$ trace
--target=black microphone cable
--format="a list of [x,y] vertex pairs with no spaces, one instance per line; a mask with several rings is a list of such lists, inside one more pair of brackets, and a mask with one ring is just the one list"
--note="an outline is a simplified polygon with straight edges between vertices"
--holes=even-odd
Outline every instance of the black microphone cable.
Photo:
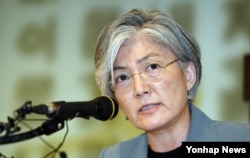
[[65,152],[63,151],[59,151],[59,150],[63,145],[65,141],[69,131],[68,124],[67,120],[65,120],[66,127],[66,131],[63,138],[62,142],[55,148],[50,152],[48,153],[44,156],[42,157],[45,158],[46,158],[52,154],[54,154],[53,157],[54,158],[56,153],[59,153],[60,158],[67,158],[67,156]]
[[[59,151],[59,150],[63,145],[65,141],[69,131],[68,124],[67,120],[65,120],[66,127],[66,131],[63,138],[62,142],[57,146],[59,147],[54,147],[54,146],[44,139],[43,138],[42,136],[38,136],[39,139],[46,145],[53,150],[51,151],[42,157],[45,158],[46,158],[52,154],[54,154],[53,157],[54,158],[57,152],[59,154],[60,158],[67,158],[67,154],[63,151]],[[30,130],[33,130],[33,128],[26,123],[22,120],[18,122],[22,124],[25,126]],[[47,119],[24,119],[27,121],[40,121],[45,120]],[[10,157],[13,158],[15,157]],[[0,158],[2,158],[1,156]],[[3,158],[5,158],[4,156]]]
[[[67,154],[63,151],[59,151],[59,150],[63,145],[65,141],[69,131],[68,124],[67,120],[65,120],[66,127],[66,131],[63,138],[62,142],[57,146],[59,147],[55,147],[47,141],[41,136],[38,137],[42,142],[52,149],[52,151],[51,151],[42,157],[45,158],[46,158],[52,154],[54,154],[53,157],[54,158],[57,152],[59,154],[60,158],[67,158]],[[29,126],[29,125],[22,121],[19,123],[21,123],[31,130],[33,129]]]

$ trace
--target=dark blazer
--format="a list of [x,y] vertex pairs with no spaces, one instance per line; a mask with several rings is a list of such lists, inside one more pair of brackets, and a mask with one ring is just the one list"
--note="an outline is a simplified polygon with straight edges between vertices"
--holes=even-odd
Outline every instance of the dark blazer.
[[[246,141],[250,142],[250,125],[248,124],[233,123],[217,121],[212,120],[206,116],[203,112],[194,106],[195,105],[190,104],[191,116],[191,122],[187,139],[187,141],[225,141]],[[138,158],[146,158],[147,156],[148,145],[146,133],[139,136],[133,139],[122,142],[112,147],[107,148],[103,149],[100,155],[100,158],[125,158],[129,157]]]

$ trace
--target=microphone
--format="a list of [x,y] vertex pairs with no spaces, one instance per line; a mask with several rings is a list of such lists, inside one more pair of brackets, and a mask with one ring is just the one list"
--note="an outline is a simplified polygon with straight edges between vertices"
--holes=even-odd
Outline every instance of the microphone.
[[119,109],[118,107],[118,103],[113,99],[107,96],[100,96],[90,101],[78,102],[66,102],[64,101],[52,102],[48,104],[42,104],[35,106],[32,107],[31,111],[38,114],[46,114],[48,118],[56,119],[60,119],[65,120],[72,119],[75,117],[81,117],[87,119],[89,119],[89,117],[93,117],[99,120],[104,121],[113,119],[117,114]]

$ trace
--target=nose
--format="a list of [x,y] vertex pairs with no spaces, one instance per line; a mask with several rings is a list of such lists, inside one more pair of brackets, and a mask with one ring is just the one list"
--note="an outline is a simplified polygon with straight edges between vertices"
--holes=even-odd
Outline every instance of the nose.
[[147,83],[142,76],[142,74],[141,73],[137,73],[133,75],[133,81],[134,91],[136,95],[137,96],[141,96],[145,94],[148,94],[149,92],[149,88]]

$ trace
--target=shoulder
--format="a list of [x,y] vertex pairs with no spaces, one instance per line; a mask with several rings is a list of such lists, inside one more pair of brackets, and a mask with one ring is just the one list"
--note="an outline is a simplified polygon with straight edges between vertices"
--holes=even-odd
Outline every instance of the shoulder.
[[191,113],[191,123],[190,127],[188,140],[195,141],[250,141],[250,125],[248,124],[229,122],[212,120],[204,113],[193,105],[190,105]]
[[217,132],[217,137],[219,140],[220,141],[250,141],[250,126],[249,124],[239,123],[228,122],[218,121],[213,121],[215,126],[216,134]]
[[127,154],[136,156],[138,154],[142,154],[147,152],[145,152],[147,149],[147,141],[146,134],[143,134],[135,138],[125,141],[122,142],[113,146],[106,148],[103,149],[100,155],[100,158],[121,158],[125,157],[127,158]]

